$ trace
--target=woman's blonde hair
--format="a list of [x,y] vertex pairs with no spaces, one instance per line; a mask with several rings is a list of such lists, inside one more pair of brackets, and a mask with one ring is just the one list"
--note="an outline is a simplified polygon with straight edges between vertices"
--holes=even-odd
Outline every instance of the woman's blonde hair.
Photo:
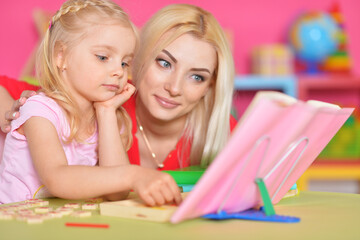
[[[229,44],[222,28],[212,14],[196,6],[185,4],[174,4],[163,8],[154,15],[145,25],[141,30],[140,41],[140,47],[133,63],[133,70],[132,74],[136,85],[138,86],[149,66],[155,59],[159,52],[180,36],[185,34],[189,34],[201,40],[208,42],[215,48],[217,55],[217,66],[214,73],[213,81],[208,92],[195,108],[189,114],[184,132],[187,144],[191,144],[190,164],[197,164],[208,165],[224,146],[229,138],[230,132],[230,113],[233,95],[234,67],[234,63]],[[180,167],[183,161],[179,155]],[[165,39],[164,34],[167,34]]]
[[[78,134],[80,122],[80,112],[78,107],[66,84],[61,77],[61,69],[57,66],[56,57],[61,46],[66,46],[66,52],[70,52],[72,48],[78,44],[82,39],[86,37],[88,27],[100,24],[120,24],[125,27],[130,27],[138,38],[136,27],[133,25],[128,16],[119,5],[107,0],[70,0],[65,2],[51,19],[48,31],[46,33],[38,51],[36,68],[37,72],[37,77],[42,90],[46,95],[54,99],[64,110],[68,116],[70,127],[70,135],[64,140],[68,142],[75,140],[80,142],[85,140],[80,138]],[[131,125],[131,121],[125,110],[121,107],[117,112],[119,128],[125,128],[122,135],[127,150],[132,142]]]

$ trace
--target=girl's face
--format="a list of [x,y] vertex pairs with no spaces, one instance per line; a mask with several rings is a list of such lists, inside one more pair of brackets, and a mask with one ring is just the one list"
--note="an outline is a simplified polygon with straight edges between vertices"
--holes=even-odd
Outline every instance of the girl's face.
[[72,94],[80,105],[83,102],[105,101],[111,98],[117,93],[122,91],[128,77],[128,67],[132,59],[135,48],[135,37],[133,31],[129,28],[118,25],[108,25],[104,24],[89,28],[84,39],[83,39],[65,55],[58,54],[58,66],[61,70],[65,66],[65,70],[62,72],[64,79],[70,87]]
[[207,42],[198,39],[190,34],[184,34],[178,38],[160,52],[154,61],[150,65],[140,82],[138,90],[140,100],[152,116],[163,121],[169,121],[181,118],[186,118],[188,113],[192,111],[199,102],[206,94],[213,80],[213,76],[217,63],[217,55],[213,46]]

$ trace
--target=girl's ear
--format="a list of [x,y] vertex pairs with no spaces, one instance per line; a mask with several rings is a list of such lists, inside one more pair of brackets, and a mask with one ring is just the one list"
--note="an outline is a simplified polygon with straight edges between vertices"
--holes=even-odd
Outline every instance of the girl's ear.
[[65,62],[65,53],[66,47],[63,43],[59,43],[59,42],[55,44],[55,50],[54,52],[55,56],[56,64],[58,68],[58,69],[62,70],[66,69]]

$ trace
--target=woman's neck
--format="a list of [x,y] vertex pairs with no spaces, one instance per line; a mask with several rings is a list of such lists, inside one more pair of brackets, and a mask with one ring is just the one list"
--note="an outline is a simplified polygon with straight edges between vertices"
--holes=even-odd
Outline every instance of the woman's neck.
[[165,160],[174,149],[176,149],[176,146],[183,133],[186,122],[186,118],[185,117],[167,121],[156,118],[150,113],[145,105],[137,97],[136,104],[136,116],[138,123],[136,137],[137,135],[138,140],[140,156],[140,162],[141,166],[153,168],[161,167],[161,166]]
[[141,101],[142,100],[137,99],[136,104],[136,115],[146,134],[149,139],[157,138],[157,140],[172,139],[178,139],[182,136],[186,121],[186,117],[181,118],[168,121],[154,118],[148,110]]

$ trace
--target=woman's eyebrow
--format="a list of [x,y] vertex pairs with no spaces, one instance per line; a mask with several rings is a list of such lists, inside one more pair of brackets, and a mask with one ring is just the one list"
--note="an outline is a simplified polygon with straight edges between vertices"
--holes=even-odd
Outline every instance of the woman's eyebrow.
[[189,70],[194,71],[204,71],[209,73],[210,74],[211,74],[209,70],[206,68],[192,68]]
[[[162,52],[166,54],[173,62],[177,63],[177,61],[173,55],[169,52],[167,50],[163,49]],[[206,68],[192,68],[189,70],[194,71],[201,71],[208,72],[210,74],[212,73]]]
[[173,62],[177,63],[177,61],[173,55],[169,52],[167,50],[163,49],[162,52],[166,54],[167,56],[168,54],[168,56]]

